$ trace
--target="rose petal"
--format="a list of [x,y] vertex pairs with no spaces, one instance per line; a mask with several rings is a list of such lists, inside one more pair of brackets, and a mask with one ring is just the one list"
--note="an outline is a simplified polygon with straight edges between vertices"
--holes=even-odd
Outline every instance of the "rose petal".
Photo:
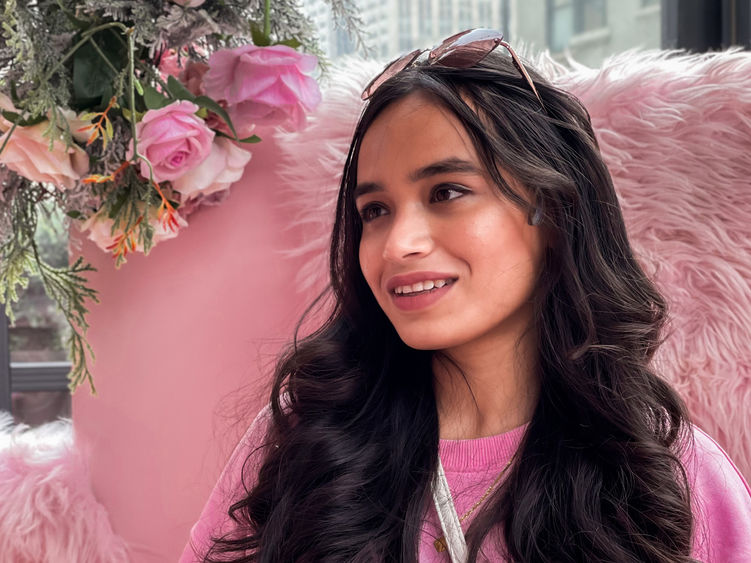
[[256,65],[263,66],[273,66],[296,65],[304,55],[291,47],[284,45],[276,45],[262,48],[257,48],[246,53]]
[[288,87],[293,94],[308,111],[312,111],[320,104],[322,97],[319,89],[315,80],[305,75],[297,74],[286,74],[281,77],[282,82]]
[[240,60],[238,66],[238,73],[245,76],[252,77],[252,79],[232,82],[226,99],[228,103],[233,104],[241,102],[250,98],[256,97],[262,92],[278,83],[279,79],[279,73],[278,69],[261,67],[252,64],[244,60]]
[[251,156],[249,152],[239,147],[233,142],[225,138],[217,138],[213,145],[211,153],[202,163],[187,174],[173,181],[172,186],[187,199],[194,198],[201,194],[205,195],[221,190],[228,189],[230,185],[241,178],[245,167]]

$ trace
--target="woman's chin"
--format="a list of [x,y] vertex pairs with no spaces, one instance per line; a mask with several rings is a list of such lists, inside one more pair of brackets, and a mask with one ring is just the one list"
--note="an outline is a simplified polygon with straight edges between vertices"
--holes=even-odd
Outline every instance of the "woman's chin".
[[401,332],[397,331],[402,341],[411,348],[418,350],[443,350],[457,344],[444,334],[436,334],[434,335],[422,333],[421,334],[410,332]]

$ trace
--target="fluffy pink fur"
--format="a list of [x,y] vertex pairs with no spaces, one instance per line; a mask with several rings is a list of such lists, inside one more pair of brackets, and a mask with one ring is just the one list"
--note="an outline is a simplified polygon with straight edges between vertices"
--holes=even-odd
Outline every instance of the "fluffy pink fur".
[[[599,70],[574,64],[569,70],[543,55],[532,63],[556,84],[578,96],[589,110],[604,157],[613,176],[635,253],[668,299],[671,311],[670,336],[655,358],[656,368],[681,392],[696,423],[721,442],[747,478],[751,476],[751,206],[751,52],[733,51],[704,55],[630,51],[607,59]],[[351,58],[332,72],[331,83],[308,129],[297,133],[277,135],[285,155],[281,173],[290,192],[289,203],[299,222],[309,225],[310,236],[307,245],[289,252],[311,256],[300,276],[301,285],[321,284],[326,274],[326,254],[337,189],[353,128],[362,107],[359,95],[363,86],[383,65]]]
[[59,421],[32,429],[22,426],[13,427],[13,421],[9,414],[0,412],[0,563],[123,563],[129,561],[125,542],[113,533],[104,507],[97,502],[91,489],[87,467],[82,454],[74,445],[70,421]]

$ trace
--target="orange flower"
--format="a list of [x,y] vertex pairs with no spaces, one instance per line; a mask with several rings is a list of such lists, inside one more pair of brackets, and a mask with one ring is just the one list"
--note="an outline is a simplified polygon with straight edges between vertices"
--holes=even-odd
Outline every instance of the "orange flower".
[[78,133],[93,130],[87,141],[86,146],[91,144],[101,135],[103,143],[103,148],[106,149],[108,143],[112,138],[114,133],[112,124],[107,115],[109,111],[115,105],[116,98],[112,97],[106,109],[102,112],[93,112],[84,114],[79,118],[86,120],[93,119],[99,117],[98,121],[87,126],[77,129]]

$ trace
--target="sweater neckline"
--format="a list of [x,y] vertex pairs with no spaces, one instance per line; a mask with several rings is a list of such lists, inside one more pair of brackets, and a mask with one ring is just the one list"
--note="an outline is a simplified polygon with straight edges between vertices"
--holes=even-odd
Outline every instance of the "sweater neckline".
[[439,439],[439,453],[444,469],[448,472],[467,472],[486,471],[508,461],[517,449],[529,424],[529,422],[500,434],[472,439],[460,439],[456,440],[444,439]]

